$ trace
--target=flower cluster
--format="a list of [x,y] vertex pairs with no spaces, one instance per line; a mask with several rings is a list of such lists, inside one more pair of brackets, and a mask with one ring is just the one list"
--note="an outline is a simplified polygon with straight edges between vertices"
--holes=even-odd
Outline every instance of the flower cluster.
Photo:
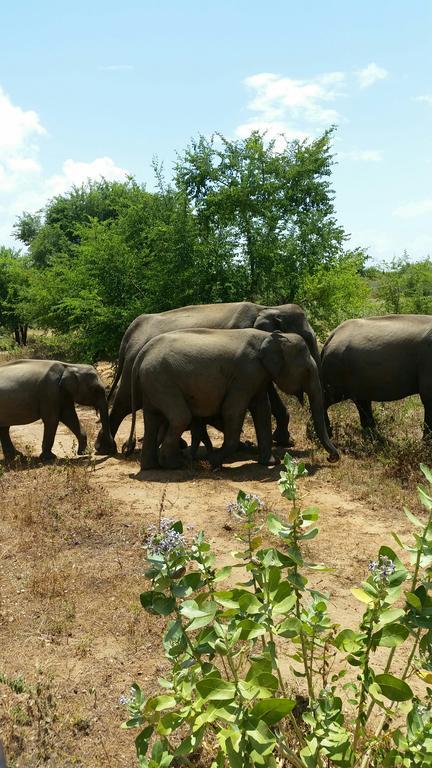
[[368,569],[371,573],[375,582],[387,582],[388,578],[395,572],[395,565],[393,561],[388,557],[380,554],[378,561],[369,561]]
[[253,512],[264,509],[265,505],[263,501],[255,494],[245,494],[243,499],[234,502],[230,502],[227,506],[228,513],[241,518],[247,517],[250,513],[250,505],[254,505]]
[[154,525],[149,526],[148,531],[148,535],[146,541],[146,545],[152,554],[167,555],[175,552],[179,553],[185,550],[186,542],[182,534],[174,529],[174,521],[170,518],[161,518],[159,529]]

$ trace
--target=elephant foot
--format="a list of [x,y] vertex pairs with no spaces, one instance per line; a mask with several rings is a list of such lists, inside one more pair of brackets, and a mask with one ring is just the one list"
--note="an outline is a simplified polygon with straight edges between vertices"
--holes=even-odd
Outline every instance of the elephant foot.
[[255,444],[252,441],[248,440],[243,440],[245,441],[240,441],[238,448],[239,451],[249,451],[252,449],[256,448]]
[[42,452],[39,457],[40,460],[45,464],[54,463],[52,462],[56,461],[57,457],[55,454],[50,451],[48,452]]
[[272,454],[270,456],[260,457],[257,462],[261,465],[270,467],[279,465],[280,463],[280,459]]
[[14,464],[15,463],[19,463],[26,458],[25,454],[19,451],[14,451],[13,453],[9,453],[4,455],[4,463],[6,466],[10,466]]
[[174,470],[179,469],[183,469],[187,466],[183,458],[176,458],[166,458],[160,459],[160,465],[163,469]]
[[87,451],[87,438],[84,438],[86,439],[79,443],[77,453],[79,456],[84,455]]
[[108,439],[101,435],[98,435],[95,444],[95,453],[98,455],[115,455],[117,452],[117,448],[114,438]]
[[189,447],[187,442],[182,438],[180,438],[179,442],[179,446],[180,450],[183,450]]
[[280,430],[276,429],[273,434],[273,443],[278,446],[283,447],[294,447],[295,443],[294,439],[290,435],[290,433],[286,430]]
[[126,456],[130,456],[134,451],[136,446],[136,440],[134,438],[127,440],[122,446],[121,453]]

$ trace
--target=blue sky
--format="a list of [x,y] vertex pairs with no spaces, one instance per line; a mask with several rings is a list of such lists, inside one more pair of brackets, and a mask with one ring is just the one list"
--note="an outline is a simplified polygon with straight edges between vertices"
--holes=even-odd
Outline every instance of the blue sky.
[[352,234],[351,245],[367,247],[373,261],[389,260],[407,250],[413,259],[432,255],[432,7],[430,0],[389,0],[354,2],[338,0],[299,2],[276,0],[217,0],[170,0],[76,1],[69,3],[24,1],[2,3],[2,44],[0,50],[0,243],[11,244],[10,232],[14,219],[22,210],[38,210],[50,197],[89,177],[122,178],[127,171],[152,188],[151,158],[157,154],[169,174],[177,151],[183,150],[192,136],[219,131],[229,137],[244,136],[254,127],[267,130],[269,136],[315,137],[331,124],[338,125],[334,145],[337,162],[333,178],[339,222]]

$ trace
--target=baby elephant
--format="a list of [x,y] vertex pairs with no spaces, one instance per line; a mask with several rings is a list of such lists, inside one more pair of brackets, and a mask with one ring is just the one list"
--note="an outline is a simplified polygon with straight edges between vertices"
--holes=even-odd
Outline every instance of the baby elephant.
[[100,414],[104,444],[112,449],[113,440],[109,429],[108,410],[105,389],[95,369],[89,365],[70,364],[56,361],[27,359],[11,362],[0,366],[0,440],[5,460],[11,462],[18,454],[9,435],[10,426],[30,423],[42,419],[44,426],[41,459],[48,462],[56,458],[51,451],[59,421],[69,428],[78,440],[78,454],[84,453],[87,445],[87,439],[78,419],[74,403],[94,407]]
[[[226,330],[191,329],[166,333],[154,338],[145,345],[135,360],[132,376],[132,423],[129,443],[133,442],[137,409],[143,408],[145,432],[142,446],[141,469],[159,467],[159,463],[168,468],[175,468],[183,464],[178,442],[183,432],[189,428],[194,419],[212,420],[215,416],[220,417],[224,435],[223,447],[212,451],[209,457],[213,464],[219,464],[237,449],[246,410],[250,409],[256,430],[259,462],[263,464],[275,463],[272,454],[271,412],[267,389],[272,381],[287,394],[299,395],[303,392],[308,393],[316,434],[334,462],[339,458],[337,450],[330,441],[325,427],[322,395],[318,369],[304,340],[296,334],[268,333],[256,329]],[[166,423],[167,427],[158,453],[160,427]]]

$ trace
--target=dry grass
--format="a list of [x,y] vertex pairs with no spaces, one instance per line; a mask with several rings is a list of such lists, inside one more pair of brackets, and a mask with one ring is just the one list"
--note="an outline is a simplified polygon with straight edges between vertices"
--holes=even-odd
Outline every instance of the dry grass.
[[[24,683],[21,692],[0,678],[0,729],[8,757],[8,768],[31,768],[42,765],[56,766],[130,766],[132,750],[130,738],[118,729],[124,713],[117,699],[135,678],[140,679],[142,638],[153,632],[157,657],[158,634],[154,624],[138,606],[137,600],[142,587],[143,566],[139,526],[124,526],[112,503],[100,489],[89,484],[89,468],[78,461],[51,467],[37,467],[4,473],[1,479],[2,517],[0,524],[0,633],[2,637],[0,671],[9,681],[22,676]],[[152,669],[152,659],[146,658],[146,668]]]

